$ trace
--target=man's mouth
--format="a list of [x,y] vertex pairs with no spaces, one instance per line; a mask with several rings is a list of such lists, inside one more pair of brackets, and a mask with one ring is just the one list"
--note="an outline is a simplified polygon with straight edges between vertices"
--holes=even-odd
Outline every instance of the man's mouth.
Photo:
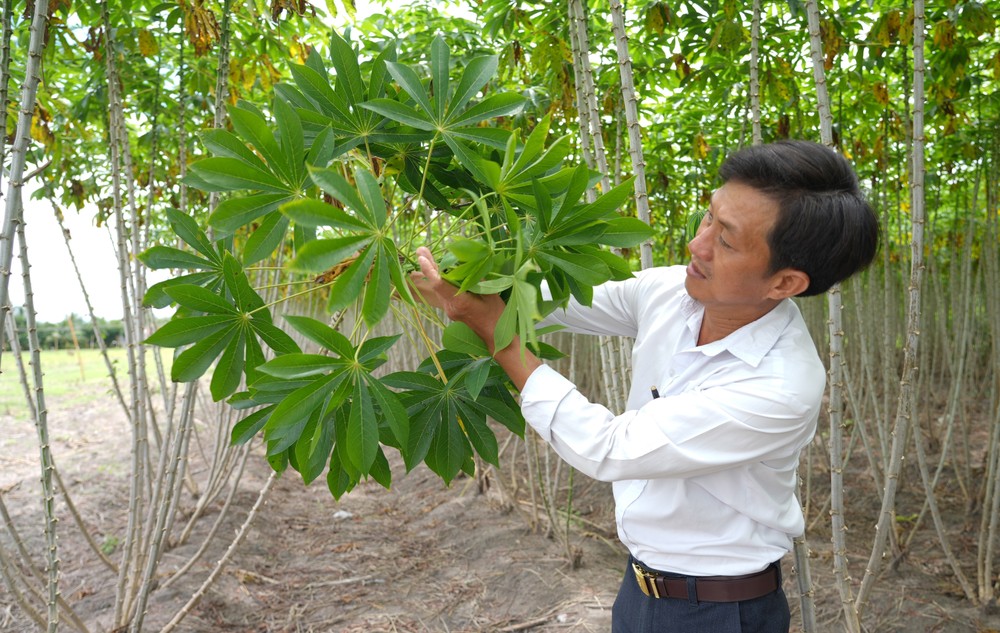
[[703,279],[707,278],[700,268],[693,259],[692,259],[687,268],[687,274],[693,277]]

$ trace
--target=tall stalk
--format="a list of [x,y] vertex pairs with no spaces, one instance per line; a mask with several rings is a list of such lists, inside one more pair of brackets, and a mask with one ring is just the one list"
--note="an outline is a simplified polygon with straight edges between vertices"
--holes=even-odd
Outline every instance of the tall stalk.
[[[3,0],[0,30],[0,130],[7,130],[7,125],[9,88],[10,78],[10,63],[11,59],[10,44],[12,34],[13,0]],[[6,133],[0,136],[0,166],[6,163]],[[2,183],[2,173],[0,173],[0,183]]]
[[[616,45],[629,142],[629,151],[635,178],[634,184],[635,196],[638,218],[648,224],[650,223],[650,212],[645,174],[645,165],[632,66],[624,20],[624,13],[620,0],[610,0],[610,7],[614,37]],[[652,239],[642,242],[640,249],[640,260],[642,270],[653,266],[652,254]]]
[[[139,519],[148,500],[146,493],[148,479],[146,427],[143,420],[145,408],[145,394],[141,387],[145,383],[140,379],[139,356],[142,334],[137,316],[132,309],[136,288],[131,275],[131,261],[122,195],[123,177],[123,147],[127,142],[121,98],[120,81],[116,63],[116,43],[107,0],[101,4],[105,41],[105,66],[108,100],[108,136],[112,181],[113,211],[115,220],[120,287],[123,315],[122,319],[127,351],[130,382],[129,413],[132,435],[128,521],[117,582],[114,621],[116,627],[125,626],[134,596],[136,571],[141,564],[141,523]],[[125,173],[125,178],[130,179],[132,174]]]
[[924,266],[923,237],[925,219],[924,198],[924,149],[925,145],[924,120],[924,81],[925,71],[924,52],[926,19],[923,0],[914,0],[913,53],[913,135],[910,196],[912,229],[910,278],[908,287],[907,324],[902,374],[899,383],[899,393],[892,435],[892,450],[875,538],[865,575],[860,586],[855,604],[859,611],[866,605],[882,563],[888,532],[892,531],[893,509],[898,480],[914,408],[921,308],[921,285]]
[[[20,210],[23,181],[26,166],[28,145],[30,141],[30,131],[36,104],[37,91],[41,78],[42,54],[44,50],[48,0],[35,0],[30,29],[28,56],[21,93],[14,143],[11,150],[11,159],[8,171],[9,176],[3,221],[0,227],[0,359],[2,359],[3,340],[6,334],[5,321],[11,309],[9,302],[9,290],[10,274],[13,258],[13,246],[15,227]],[[9,0],[5,0],[4,25],[5,50],[9,50],[9,33],[11,13],[8,9]],[[9,66],[9,54],[5,53],[3,62]],[[2,109],[7,109],[4,101]]]
[[[851,588],[846,556],[846,525],[844,519],[843,480],[843,409],[844,369],[842,297],[840,285],[836,284],[828,291],[829,361],[829,391],[828,412],[830,428],[831,494],[831,528],[835,575],[846,619],[847,630],[851,633],[857,633],[861,631],[857,613],[852,607]],[[823,47],[820,31],[820,18],[817,0],[807,0],[806,5],[812,67],[820,125],[820,137],[823,144],[833,149],[832,119],[831,102],[826,82]],[[815,630],[816,624],[814,620],[808,624],[809,630]],[[804,608],[803,615],[813,612]]]
[[762,143],[762,137],[760,119],[761,115],[760,102],[759,59],[760,38],[761,0],[753,0],[752,9],[751,34],[750,62],[749,69],[750,107],[752,115],[752,145],[758,145]]
[[27,245],[24,232],[23,207],[18,212],[16,233],[20,247],[20,260],[24,288],[28,338],[33,372],[35,416],[35,424],[38,437],[44,523],[44,534],[46,546],[47,598],[47,632],[53,633],[57,630],[59,619],[58,589],[59,565],[55,510],[55,499],[52,475],[54,468],[48,433],[48,412],[46,407],[40,353],[40,346],[36,328],[35,313]]

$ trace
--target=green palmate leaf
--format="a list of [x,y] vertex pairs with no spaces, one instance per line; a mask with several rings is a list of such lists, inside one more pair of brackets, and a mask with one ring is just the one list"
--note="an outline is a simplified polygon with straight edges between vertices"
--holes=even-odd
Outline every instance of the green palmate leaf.
[[335,156],[337,152],[336,140],[332,128],[326,126],[316,134],[312,141],[306,161],[309,166],[320,168],[325,168]]
[[180,179],[180,182],[195,189],[205,192],[224,192],[232,190],[227,186],[221,186],[210,182],[201,177],[196,171],[189,171],[184,177]]
[[434,111],[431,105],[428,95],[415,71],[409,67],[395,62],[387,62],[386,65],[388,71],[393,78],[402,88],[417,104],[420,110],[430,119],[434,120]]
[[342,120],[351,120],[351,114],[347,104],[335,93],[328,80],[314,69],[304,65],[290,64],[289,68],[295,82],[306,98],[313,102],[323,113],[329,116],[335,116]]
[[[296,86],[289,84],[278,84],[273,87],[275,95],[285,100],[293,108],[299,110],[305,110],[309,112],[315,113],[315,106]],[[325,75],[325,69],[320,73]]]
[[[450,135],[444,135],[445,142],[452,151],[459,162],[475,179],[484,184],[490,184],[496,182],[497,178],[491,176],[494,172],[485,166],[491,162],[482,158],[474,151],[459,140],[454,138]],[[499,169],[496,167],[495,174],[499,174]]]
[[[247,384],[251,384],[257,380],[260,375],[256,368],[262,365],[265,361],[263,350],[256,336],[247,336],[246,352],[245,373]],[[292,351],[281,352],[278,348],[268,345],[280,353],[295,353]],[[295,347],[295,343],[289,338],[287,342],[291,343],[291,347]],[[251,321],[251,329],[257,322]],[[254,333],[259,335],[258,329],[254,329]]]
[[276,405],[270,405],[250,414],[235,424],[231,432],[231,442],[233,445],[244,444],[251,439],[263,428]]
[[202,132],[201,138],[207,149],[217,156],[237,159],[262,171],[268,171],[266,165],[257,154],[247,147],[244,141],[228,130],[218,129]]
[[312,180],[325,192],[331,195],[356,213],[359,220],[364,220],[370,214],[353,186],[349,183],[333,168],[312,169],[310,173]]
[[503,116],[511,116],[521,111],[527,100],[516,93],[500,93],[489,97],[452,118],[448,122],[449,127],[456,127],[469,126],[490,119]]
[[488,357],[473,361],[464,371],[465,378],[464,382],[464,386],[469,395],[473,400],[477,399],[486,382],[489,377],[492,366],[492,359]]
[[303,272],[323,272],[342,262],[370,244],[372,237],[368,235],[354,235],[346,237],[331,239],[319,239],[311,241],[304,245],[297,256],[290,265],[291,270]]
[[305,425],[312,414],[322,407],[324,399],[328,397],[330,393],[344,378],[343,372],[319,377],[308,384],[295,390],[277,405],[264,427],[265,438],[268,442],[268,453],[273,455],[288,448],[298,440]]
[[463,423],[465,434],[477,453],[488,463],[499,466],[498,445],[495,435],[489,427],[485,416],[479,411],[459,400],[457,404],[459,414]]
[[226,235],[230,235],[240,228],[262,216],[266,215],[276,210],[283,205],[295,199],[286,193],[269,193],[252,195],[236,198],[230,198],[221,202],[209,216],[209,224]]
[[173,301],[167,293],[168,288],[184,285],[215,286],[221,279],[221,272],[203,272],[180,276],[157,283],[150,287],[143,298],[143,306],[162,308],[167,306]]
[[322,374],[337,368],[342,368],[344,365],[342,360],[316,354],[296,353],[289,353],[277,357],[260,366],[259,371],[278,378],[299,378]]
[[257,229],[253,231],[246,243],[242,256],[243,262],[248,265],[261,261],[271,256],[281,243],[287,231],[289,224],[289,220],[276,210],[264,217]]
[[348,422],[348,457],[353,465],[363,474],[367,474],[375,457],[379,443],[378,423],[375,418],[373,403],[366,384],[363,380],[357,380],[354,385]]
[[365,89],[357,59],[357,55],[348,42],[334,30],[331,35],[330,43],[331,47],[331,60],[336,71],[337,81],[337,91],[341,93],[348,104],[354,104],[364,99]]
[[359,256],[337,279],[331,288],[327,308],[330,313],[345,308],[359,297],[367,274],[371,268],[376,250],[369,244]]
[[362,307],[362,317],[369,326],[375,326],[385,315],[389,309],[392,291],[388,260],[391,255],[381,252],[375,259],[372,267],[369,281],[364,286],[364,297]]
[[525,141],[524,145],[514,161],[507,163],[506,159],[514,153],[512,149],[508,149],[508,155],[505,159],[504,175],[518,175],[528,171],[530,166],[538,160],[544,150],[544,143],[549,131],[551,123],[551,115],[546,114],[536,125]]
[[242,312],[249,312],[263,306],[264,302],[251,286],[238,260],[227,252],[223,261],[223,272],[225,284],[233,299],[238,310]]
[[295,183],[292,164],[296,160],[301,160],[301,153],[296,157],[286,155],[276,141],[272,130],[261,113],[246,108],[245,102],[241,102],[241,107],[229,108],[228,112],[230,120],[237,135],[250,143],[265,160],[270,170],[279,175],[285,183]]
[[197,379],[203,375],[214,361],[236,335],[238,329],[234,321],[231,326],[221,329],[214,333],[207,336],[176,356],[171,367],[171,379],[176,382],[189,382]]
[[486,345],[473,331],[469,326],[463,323],[457,321],[448,324],[444,330],[442,336],[443,346],[447,349],[456,352],[473,356],[489,356],[489,351]]
[[387,219],[386,205],[378,182],[370,172],[359,169],[354,172],[357,189],[360,194],[364,204],[365,218],[371,226],[383,227]]
[[298,115],[292,107],[280,97],[275,97],[274,102],[274,115],[278,128],[281,155],[286,164],[289,175],[289,184],[303,183],[306,176],[303,160],[305,155],[304,138],[302,123]]
[[362,108],[376,113],[395,121],[419,130],[434,131],[438,126],[426,115],[409,106],[390,99],[380,98],[360,104]]
[[380,380],[370,377],[366,377],[367,384],[374,403],[392,433],[393,438],[397,446],[406,446],[409,437],[408,414],[396,394],[385,387]]
[[370,227],[364,222],[332,205],[315,199],[302,199],[289,203],[281,208],[282,212],[297,223],[307,226],[314,227],[326,226],[348,230],[366,230]]
[[594,221],[577,225],[563,222],[558,225],[556,229],[547,230],[544,240],[544,245],[549,248],[560,246],[577,246],[602,243],[601,238],[606,233],[607,223],[598,221]]
[[636,218],[622,217],[609,220],[605,225],[605,229],[600,239],[601,244],[621,248],[635,246],[652,237],[654,233],[651,227],[646,223]]
[[520,408],[506,389],[497,389],[492,392],[495,397],[481,396],[468,404],[491,418],[496,420],[516,434],[523,437],[525,426],[525,421],[521,412]]
[[199,286],[187,284],[166,288],[165,292],[180,305],[193,311],[217,314],[235,315],[237,312],[236,308],[214,293],[209,290]]
[[[431,444],[441,422],[442,414],[447,408],[445,402],[435,397],[428,397],[422,402],[418,400],[416,404],[408,404],[407,409],[410,419],[409,433],[405,451],[403,452],[404,462],[408,471],[427,458]],[[407,399],[408,403],[416,399]]]
[[390,82],[386,66],[386,62],[395,61],[397,56],[396,51],[395,42],[389,42],[385,48],[378,56],[372,65],[366,98],[370,100],[381,97],[385,94],[387,88]]
[[292,315],[285,315],[285,319],[299,332],[314,342],[345,359],[353,358],[355,354],[354,348],[344,335],[330,327],[312,318]]
[[449,94],[450,55],[448,47],[440,35],[434,38],[431,45],[431,66],[434,112],[436,120],[443,121]]
[[471,60],[464,70],[461,78],[449,105],[450,113],[459,112],[495,74],[498,66],[498,57],[494,55],[477,57]]
[[340,499],[343,495],[352,490],[359,480],[359,478],[348,473],[343,465],[343,459],[339,453],[338,447],[336,444],[331,454],[330,464],[327,477],[327,482],[328,488],[335,499]]
[[307,485],[316,479],[324,470],[333,447],[333,421],[322,415],[318,411],[309,420],[302,433],[301,438],[294,446],[294,459],[293,466],[301,473],[304,483]]
[[599,285],[610,278],[610,271],[601,259],[588,255],[568,252],[550,251],[542,251],[537,253],[537,258],[561,269],[568,275],[583,283],[590,285]]
[[290,194],[289,187],[271,173],[240,160],[226,157],[209,157],[190,164],[191,171],[205,181],[214,185],[221,191],[252,190]]
[[146,339],[146,343],[163,347],[178,347],[196,342],[228,326],[232,326],[233,320],[230,315],[208,315],[172,320],[162,325],[151,335]]
[[448,415],[438,420],[439,426],[432,440],[425,460],[428,466],[449,485],[472,454],[470,443],[462,429],[453,419],[457,417],[457,409],[453,406],[449,408]]
[[166,211],[171,227],[175,233],[179,237],[187,244],[214,263],[221,261],[219,253],[192,217],[176,209],[171,208]]
[[601,259],[608,268],[612,279],[617,280],[625,280],[633,277],[631,269],[627,261],[611,252],[594,247],[579,247],[578,250],[584,252]]
[[199,269],[211,266],[212,262],[200,256],[175,248],[164,246],[153,246],[140,254],[139,259],[143,264],[152,269]]
[[210,383],[210,391],[214,401],[219,401],[234,393],[240,383],[243,373],[245,361],[245,334],[241,332],[232,338],[219,359]]
[[291,337],[279,328],[269,323],[265,319],[254,318],[250,324],[257,336],[269,346],[273,350],[279,354],[283,354],[296,353],[300,351],[299,347]]
[[[571,218],[568,213],[559,220],[562,222],[582,222],[597,219],[613,219],[619,217],[615,212],[620,206],[634,194],[633,179],[630,178],[599,197],[595,202],[573,211]],[[567,193],[567,200],[573,194]]]
[[498,128],[466,127],[456,127],[448,129],[448,135],[455,138],[472,141],[495,149],[502,150],[506,147],[508,140],[512,135],[510,131]]
[[395,335],[369,338],[362,343],[357,350],[356,357],[359,362],[366,365],[370,371],[382,363],[385,359],[385,354],[399,339],[401,335]]
[[372,478],[386,489],[390,489],[392,476],[389,464],[380,446],[376,453],[375,459],[371,465],[369,473]]

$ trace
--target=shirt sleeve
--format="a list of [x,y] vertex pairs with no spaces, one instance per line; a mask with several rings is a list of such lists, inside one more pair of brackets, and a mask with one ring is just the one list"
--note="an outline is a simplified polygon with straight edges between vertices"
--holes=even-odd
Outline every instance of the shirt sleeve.
[[797,386],[775,384],[773,376],[747,378],[725,386],[687,392],[653,400],[641,408],[615,416],[605,406],[589,402],[571,382],[546,365],[533,371],[522,392],[522,410],[527,421],[565,461],[588,476],[603,481],[698,476],[732,468],[742,464],[794,456],[811,437],[815,428],[816,407],[807,403],[818,400],[810,393],[795,393]]
[[[637,330],[635,299],[637,293],[642,293],[643,274],[640,270],[636,277],[621,281],[610,281],[594,288],[591,306],[583,306],[572,296],[566,308],[556,310],[541,321],[537,326],[560,325],[571,332],[595,335],[611,335],[635,337]],[[545,299],[551,299],[547,286],[543,286],[542,293]]]

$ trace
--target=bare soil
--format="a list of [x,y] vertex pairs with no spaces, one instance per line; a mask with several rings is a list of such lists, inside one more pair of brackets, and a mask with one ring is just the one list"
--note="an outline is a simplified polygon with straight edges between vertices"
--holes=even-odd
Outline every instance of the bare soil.
[[[188,632],[414,632],[609,631],[611,606],[624,570],[625,552],[615,539],[609,488],[578,481],[577,511],[581,512],[568,546],[558,538],[546,538],[539,522],[533,530],[528,494],[522,489],[519,502],[501,490],[497,477],[507,480],[511,474],[491,472],[483,493],[479,481],[463,477],[448,487],[423,467],[405,475],[396,463],[392,491],[367,482],[336,503],[321,480],[306,488],[293,471],[280,478],[246,539],[217,581],[177,630]],[[124,536],[129,483],[129,430],[111,398],[87,405],[61,408],[56,401],[50,408],[51,443],[57,464],[91,532],[117,559]],[[1000,630],[1000,618],[968,603],[939,551],[930,521],[910,553],[882,575],[865,620],[867,630],[876,632],[986,633]],[[37,439],[32,424],[0,411],[0,488],[15,525],[41,568],[42,536]],[[59,517],[61,592],[93,632],[111,630],[116,578],[85,545],[60,498]],[[180,582],[153,594],[144,630],[158,631],[186,601],[225,551],[270,472],[261,455],[252,455],[231,512],[207,554]],[[820,521],[810,535],[812,580],[820,631],[841,631],[839,597],[833,577],[828,521]],[[879,499],[869,489],[850,493],[871,498],[848,523],[853,527],[851,564],[856,583],[862,574]],[[947,508],[960,558],[973,580],[976,518],[961,507]],[[189,542],[166,550],[161,567],[163,578],[189,558],[217,516],[221,501],[200,520]],[[0,583],[0,632],[36,630]],[[786,590],[793,610],[793,631],[801,631],[796,582],[790,556],[784,561]],[[10,533],[0,531],[3,546],[11,547]]]

